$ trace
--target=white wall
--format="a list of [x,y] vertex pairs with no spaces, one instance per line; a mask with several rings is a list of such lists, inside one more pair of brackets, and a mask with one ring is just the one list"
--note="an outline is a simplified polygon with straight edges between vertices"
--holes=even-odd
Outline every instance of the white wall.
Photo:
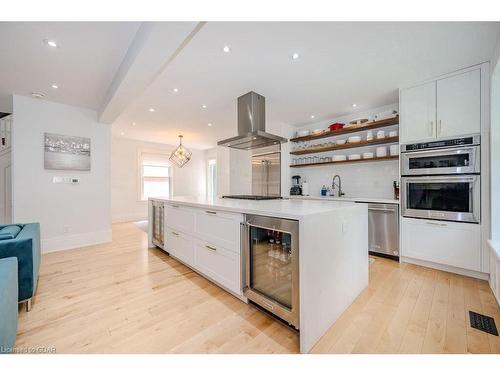
[[[138,180],[138,155],[140,150],[169,155],[175,149],[176,145],[169,145],[112,137],[111,177],[112,217],[113,222],[143,220],[147,219],[147,201],[140,201],[140,186]],[[183,195],[192,196],[204,196],[206,192],[206,156],[204,151],[192,150],[192,159],[182,168],[172,166],[173,178],[173,194],[177,196]]]
[[[302,181],[307,180],[310,186],[310,195],[315,196],[319,196],[322,185],[331,186],[332,179],[335,174],[339,174],[342,179],[342,188],[346,195],[350,196],[370,198],[393,198],[393,180],[399,180],[399,165],[398,160],[389,160],[391,161],[361,163],[357,164],[343,164],[323,166],[293,168],[289,168],[291,175],[301,175]],[[389,110],[398,110],[398,103],[371,109],[342,117],[314,123],[296,129],[307,129],[312,130],[322,128],[326,128],[331,124],[335,122],[348,123],[352,118],[366,117],[370,118],[376,114]],[[356,148],[343,150],[342,154],[361,154],[364,152],[375,152],[376,145],[370,147]],[[346,138],[350,135],[337,136],[339,137],[325,139],[315,142],[320,143],[341,138]],[[387,133],[391,130],[397,130],[397,126],[380,129]],[[366,136],[364,131],[361,135]],[[325,152],[323,156],[328,156]],[[291,158],[296,157],[291,154]]]
[[[111,127],[98,122],[96,112],[84,109],[15,95],[13,99],[14,125],[12,132],[12,162],[13,222],[41,222],[42,252],[60,250],[111,241],[110,168],[110,151]],[[44,132],[87,137],[91,138],[91,172],[76,171],[56,171],[44,169],[43,136]],[[79,185],[63,184],[52,184],[53,176],[68,176],[81,178]]]
[[252,169],[251,168],[251,152],[246,150],[240,150],[227,147],[219,147],[216,148],[217,170],[217,196],[221,197],[225,195],[251,194]]
[[490,162],[491,167],[490,171],[491,191],[491,235],[493,240],[500,241],[500,64],[497,64],[492,77],[491,86],[491,118],[490,141],[490,149],[491,157]]

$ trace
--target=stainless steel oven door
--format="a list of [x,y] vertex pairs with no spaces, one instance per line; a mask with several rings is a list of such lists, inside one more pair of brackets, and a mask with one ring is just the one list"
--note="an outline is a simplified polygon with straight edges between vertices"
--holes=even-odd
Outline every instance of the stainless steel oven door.
[[432,176],[410,177],[403,177],[401,187],[402,191],[402,216],[407,217],[431,219],[450,221],[480,223],[480,175],[452,175],[450,176]]
[[253,215],[246,215],[245,234],[242,241],[245,254],[245,279],[244,294],[248,299],[299,329],[299,250],[298,221]]
[[480,146],[472,146],[468,147],[459,147],[434,150],[430,150],[407,152],[401,154],[401,173],[403,176],[408,175],[425,175],[448,174],[471,174],[480,172],[480,158],[479,154]]

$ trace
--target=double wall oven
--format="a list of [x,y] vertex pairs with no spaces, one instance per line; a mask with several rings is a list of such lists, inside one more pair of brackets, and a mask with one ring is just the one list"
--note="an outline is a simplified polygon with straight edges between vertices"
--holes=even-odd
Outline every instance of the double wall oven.
[[402,216],[407,217],[476,223],[480,223],[480,135],[472,135],[466,137],[423,143],[401,145],[401,174]]
[[246,269],[245,276],[244,294],[251,301],[280,318],[296,329],[299,329],[299,225],[297,221],[285,219],[254,215],[246,215],[242,239],[245,256],[245,265]]

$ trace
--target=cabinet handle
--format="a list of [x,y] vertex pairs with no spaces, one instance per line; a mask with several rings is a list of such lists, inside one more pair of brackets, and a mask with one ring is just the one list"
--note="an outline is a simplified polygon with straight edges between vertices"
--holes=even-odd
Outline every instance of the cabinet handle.
[[209,250],[212,251],[216,251],[218,250],[214,247],[208,245],[204,246]]
[[426,222],[426,224],[432,225],[436,226],[445,227],[448,225],[444,223],[427,222]]
[[171,205],[171,207],[175,208],[179,208],[179,206],[177,205]]
[[433,126],[433,121],[430,121],[429,131],[429,135],[432,136],[433,134],[433,130],[434,124]]
[[218,213],[214,211],[207,211],[209,210],[205,211],[207,214],[215,215]]
[[171,232],[173,235],[178,236],[179,236],[179,234],[175,232]]

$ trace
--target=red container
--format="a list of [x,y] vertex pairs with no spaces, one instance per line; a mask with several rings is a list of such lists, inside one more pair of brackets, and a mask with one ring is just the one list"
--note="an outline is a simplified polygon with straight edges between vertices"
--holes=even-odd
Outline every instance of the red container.
[[332,131],[339,130],[343,128],[345,124],[341,123],[335,123],[329,126],[330,131]]

